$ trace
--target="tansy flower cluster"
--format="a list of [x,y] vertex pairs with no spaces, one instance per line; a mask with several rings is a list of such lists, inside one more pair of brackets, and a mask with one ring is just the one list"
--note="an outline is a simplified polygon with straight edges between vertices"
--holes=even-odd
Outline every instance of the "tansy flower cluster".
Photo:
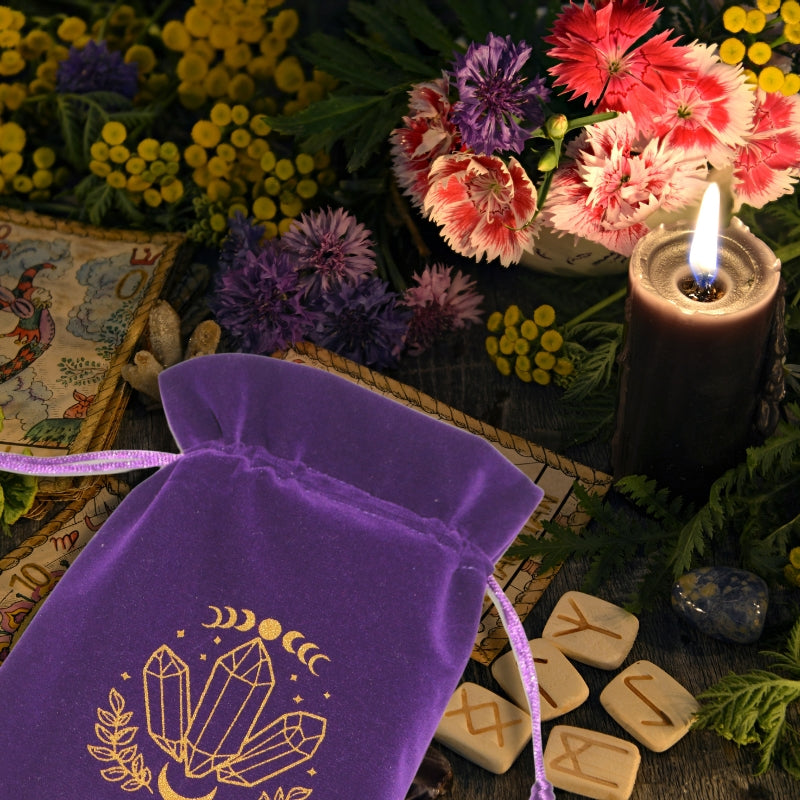
[[295,154],[275,152],[270,142],[270,128],[262,114],[251,115],[248,107],[242,104],[231,105],[218,101],[211,110],[208,118],[196,121],[191,131],[192,143],[184,151],[184,159],[192,171],[192,181],[202,189],[208,210],[195,231],[195,238],[208,241],[226,230],[229,218],[236,212],[253,216],[263,227],[268,239],[287,231],[291,223],[316,196],[321,186],[330,186],[335,180],[328,153],[321,151],[311,154],[301,150]]
[[564,337],[555,326],[556,313],[552,306],[546,304],[538,306],[531,317],[526,317],[517,304],[512,304],[504,312],[494,311],[487,320],[488,335],[485,341],[486,350],[500,373],[506,376],[513,374],[523,382],[547,385],[553,381],[563,383],[563,379],[572,374],[575,365],[563,354]]
[[[793,191],[800,169],[800,96],[787,92],[770,92],[749,83],[741,65],[723,62],[715,44],[681,43],[671,31],[653,32],[661,11],[641,0],[586,0],[565,4],[545,39],[554,89],[568,96],[569,107],[579,109],[576,117],[547,114],[551,93],[541,77],[524,74],[531,47],[491,33],[483,44],[471,44],[442,77],[411,87],[408,114],[391,136],[393,171],[399,186],[422,213],[440,227],[441,235],[453,250],[468,257],[514,263],[535,250],[538,233],[544,227],[587,239],[626,256],[649,229],[655,215],[687,213],[700,197],[710,174],[729,174],[734,208],[746,203],[757,208]],[[792,18],[795,0],[782,3],[783,19]]]
[[383,369],[395,366],[402,353],[420,354],[445,333],[479,321],[481,296],[474,291],[474,283],[440,263],[413,275],[416,285],[402,293],[393,290],[378,276],[372,234],[345,209],[327,209],[303,213],[280,238],[267,239],[262,223],[237,214],[223,243],[219,271],[211,304],[214,315],[236,349],[266,355],[305,339],[364,365]]
[[794,70],[793,51],[800,42],[800,3],[796,0],[757,0],[755,8],[736,5],[728,6],[723,13],[722,20],[726,32],[733,34],[721,42],[719,52],[721,60],[728,65],[744,64],[747,80],[766,92],[779,92],[785,95],[796,94],[800,89],[800,75]]
[[282,7],[284,0],[196,0],[176,16],[165,3],[149,18],[125,4],[94,5],[95,19],[63,14],[34,18],[0,5],[0,192],[8,205],[47,200],[72,205],[83,219],[92,223],[182,230],[195,240],[216,245],[226,233],[230,217],[237,211],[262,221],[266,235],[274,238],[305,210],[320,202],[324,190],[336,181],[327,152],[304,152],[293,140],[276,135],[265,122],[265,114],[296,111],[323,97],[331,84],[324,74],[307,69],[290,50],[300,21],[296,10]]

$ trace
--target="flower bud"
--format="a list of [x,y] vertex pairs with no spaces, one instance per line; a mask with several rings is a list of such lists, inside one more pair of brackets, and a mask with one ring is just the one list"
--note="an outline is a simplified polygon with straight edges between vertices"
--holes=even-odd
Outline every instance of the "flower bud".
[[538,169],[543,172],[549,172],[555,169],[558,165],[558,157],[554,149],[550,149],[542,155],[538,163]]
[[562,114],[557,114],[548,118],[545,124],[545,130],[549,138],[554,140],[559,139],[563,139],[569,128],[569,122],[566,116]]

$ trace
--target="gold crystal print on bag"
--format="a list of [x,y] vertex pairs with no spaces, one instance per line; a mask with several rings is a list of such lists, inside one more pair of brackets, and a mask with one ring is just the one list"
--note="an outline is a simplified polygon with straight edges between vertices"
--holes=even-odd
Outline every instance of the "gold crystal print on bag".
[[[101,764],[100,777],[128,793],[141,791],[168,800],[304,800],[314,791],[307,784],[317,776],[312,761],[326,734],[327,718],[319,712],[330,695],[319,672],[329,657],[299,630],[284,631],[280,622],[268,616],[260,620],[252,609],[210,605],[208,618],[195,628],[176,631],[172,642],[165,642],[150,652],[139,669],[120,672],[121,685],[110,689],[96,713],[93,742],[87,745],[88,752]],[[275,702],[275,688],[284,681],[283,699]],[[142,697],[141,710],[136,710],[134,697]]]

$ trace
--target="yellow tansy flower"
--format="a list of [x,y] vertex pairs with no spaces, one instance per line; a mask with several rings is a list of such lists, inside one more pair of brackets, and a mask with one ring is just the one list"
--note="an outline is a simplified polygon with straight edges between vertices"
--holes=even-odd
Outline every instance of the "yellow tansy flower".
[[782,70],[775,66],[767,66],[759,72],[758,81],[758,85],[764,92],[776,92],[781,90],[785,80]]
[[22,174],[14,175],[12,182],[13,187],[16,192],[28,194],[34,187],[31,179],[29,176]]
[[250,131],[245,128],[238,128],[230,132],[230,140],[232,145],[237,148],[244,150],[249,146],[252,138]]
[[160,143],[155,138],[147,137],[149,138],[142,139],[137,146],[137,154],[146,161],[153,161],[158,158],[160,146]]
[[790,73],[784,76],[784,81],[780,91],[784,95],[789,96],[798,93],[800,90],[800,75],[794,73]]
[[111,170],[106,176],[106,181],[112,188],[123,189],[127,187],[127,178],[125,174],[117,170]]
[[781,6],[780,13],[781,18],[785,23],[792,24],[800,23],[800,3],[795,0],[784,0]]
[[125,63],[133,63],[137,64],[139,71],[139,75],[143,76],[155,69],[157,62],[156,56],[152,49],[148,46],[140,44],[135,44],[128,48],[124,56]]
[[116,164],[124,164],[130,156],[130,152],[128,148],[123,145],[115,145],[109,148],[109,159]]
[[271,219],[277,214],[277,207],[274,201],[269,197],[265,196],[261,196],[254,201],[252,207],[253,213],[256,218],[262,220]]
[[535,324],[541,327],[547,327],[553,324],[555,320],[555,311],[552,306],[545,304],[536,308],[533,315],[533,320]]
[[302,67],[298,59],[293,56],[288,56],[280,61],[275,68],[274,79],[276,85],[278,89],[288,94],[296,93],[303,84],[305,80]]
[[180,59],[176,67],[176,73],[181,81],[197,83],[201,82],[206,76],[209,70],[208,63],[199,53],[187,52]]
[[233,46],[226,48],[223,55],[223,61],[226,66],[233,70],[239,70],[244,68],[252,58],[252,53],[249,45],[245,43],[241,42]]
[[746,54],[746,48],[744,43],[738,39],[731,37],[723,41],[719,49],[719,57],[722,62],[731,65],[738,64],[743,60]]
[[51,148],[46,146],[42,146],[37,148],[34,152],[32,158],[35,165],[38,169],[48,169],[52,167],[56,159],[55,151]]
[[15,122],[11,121],[0,125],[0,150],[5,153],[21,153],[25,146],[26,142],[26,134],[24,129]]
[[207,162],[207,154],[206,149],[197,144],[191,144],[184,150],[184,159],[188,166],[195,168],[205,165]]
[[744,30],[749,33],[760,33],[764,28],[766,24],[766,17],[763,12],[756,8],[747,10],[744,26]]
[[37,169],[31,177],[33,185],[36,189],[42,190],[47,189],[53,184],[54,177],[52,172],[48,169]]
[[173,203],[180,199],[184,194],[184,187],[182,183],[179,179],[173,179],[161,185],[161,195],[166,202]]
[[250,112],[246,105],[241,104],[237,104],[232,107],[231,112],[232,121],[238,126],[241,126],[246,124],[250,118]]
[[23,164],[23,159],[20,153],[16,152],[6,152],[0,159],[0,172],[4,177],[8,178],[19,172]]
[[768,43],[759,41],[752,44],[747,50],[747,56],[752,63],[760,66],[765,64],[772,58],[772,49]]
[[230,81],[227,87],[227,95],[233,102],[244,103],[252,99],[255,93],[255,84],[251,76],[245,73],[237,73]]
[[533,381],[540,385],[548,385],[551,381],[551,376],[549,372],[540,368],[538,368],[532,371],[532,377]]
[[563,343],[563,338],[560,333],[554,330],[548,330],[543,333],[541,337],[541,345],[543,349],[555,353],[560,349]]
[[57,29],[56,33],[60,39],[66,42],[73,42],[86,33],[87,29],[87,23],[82,19],[75,16],[70,16],[63,20]]
[[213,19],[201,8],[196,5],[188,9],[184,17],[184,25],[189,34],[197,38],[207,38],[214,23]]
[[26,63],[24,59],[17,50],[5,50],[0,57],[0,75],[7,76],[15,75],[22,71],[25,67]]
[[123,123],[116,121],[108,121],[103,127],[101,133],[102,138],[109,146],[119,145],[123,143],[127,136],[127,131]]
[[225,50],[236,45],[238,38],[236,31],[228,25],[218,24],[213,24],[208,35],[208,41],[216,50]]
[[209,120],[199,120],[194,125],[191,132],[192,139],[195,143],[207,148],[213,148],[217,146],[221,140],[222,133],[219,127]]
[[170,20],[163,27],[161,36],[164,46],[171,50],[178,52],[183,52],[187,50],[192,42],[192,38],[185,26],[180,20]]
[[299,25],[299,17],[297,11],[293,9],[284,9],[278,13],[273,22],[272,28],[272,32],[279,37],[283,39],[289,39],[297,32]]
[[736,5],[726,9],[723,14],[723,25],[726,30],[733,33],[737,33],[744,29],[747,16],[746,10],[740,6]]

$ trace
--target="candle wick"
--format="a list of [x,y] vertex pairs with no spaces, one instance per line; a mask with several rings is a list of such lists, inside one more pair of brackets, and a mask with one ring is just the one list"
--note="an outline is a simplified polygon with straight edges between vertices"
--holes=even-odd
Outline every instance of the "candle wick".
[[678,284],[681,291],[686,297],[699,302],[713,302],[722,298],[725,294],[724,288],[717,286],[714,282],[708,281],[697,281],[694,277],[684,279]]

